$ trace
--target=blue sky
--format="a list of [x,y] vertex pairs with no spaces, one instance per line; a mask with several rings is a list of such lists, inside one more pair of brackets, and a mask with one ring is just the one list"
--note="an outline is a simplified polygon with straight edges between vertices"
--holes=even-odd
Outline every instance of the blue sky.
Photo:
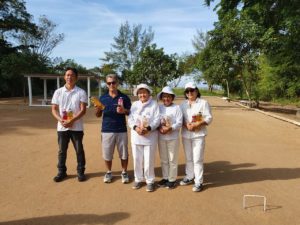
[[120,25],[128,21],[130,25],[136,24],[142,24],[144,29],[151,26],[155,34],[154,41],[160,48],[164,48],[166,54],[178,53],[179,55],[193,52],[192,39],[198,29],[205,32],[213,28],[213,24],[217,19],[217,15],[213,10],[213,6],[207,7],[203,5],[203,0],[99,0],[25,0],[27,11],[33,16],[36,23],[40,15],[45,15],[49,19],[58,25],[56,31],[58,33],[65,33],[65,40],[58,46],[54,50],[51,57],[61,57],[65,60],[69,58],[88,68],[99,66],[103,63],[100,58],[104,57],[104,52],[110,50],[114,37],[118,36],[118,32]]

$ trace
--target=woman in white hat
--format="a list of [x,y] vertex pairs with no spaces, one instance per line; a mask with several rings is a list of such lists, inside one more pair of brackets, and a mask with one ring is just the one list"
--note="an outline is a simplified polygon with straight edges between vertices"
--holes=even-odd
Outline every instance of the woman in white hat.
[[182,126],[182,120],[183,118],[181,110],[179,106],[173,103],[176,96],[170,87],[166,86],[162,90],[157,96],[158,100],[161,100],[163,104],[159,105],[160,115],[160,122],[158,143],[161,162],[162,172],[163,179],[158,182],[158,186],[167,188],[171,189],[175,187],[177,175],[178,165],[179,139],[179,131]]
[[183,145],[185,153],[186,163],[185,171],[186,175],[180,183],[180,185],[187,185],[193,182],[194,178],[194,183],[193,191],[198,192],[202,190],[203,180],[203,162],[204,158],[205,138],[207,134],[206,126],[212,122],[212,116],[210,106],[207,101],[201,98],[201,94],[196,86],[193,82],[190,82],[185,85],[185,89],[184,93],[186,100],[180,105],[183,115],[182,140]]
[[157,129],[160,123],[159,114],[159,110],[157,102],[153,100],[151,96],[152,92],[151,88],[145,84],[139,84],[135,90],[133,95],[138,96],[138,101],[133,102],[128,119],[128,126],[132,129],[131,134],[131,142],[133,158],[134,168],[134,173],[135,181],[132,189],[139,189],[144,179],[145,179],[147,185],[146,190],[150,192],[154,191],[154,186],[155,178],[154,167],[155,153],[157,145],[158,135]]

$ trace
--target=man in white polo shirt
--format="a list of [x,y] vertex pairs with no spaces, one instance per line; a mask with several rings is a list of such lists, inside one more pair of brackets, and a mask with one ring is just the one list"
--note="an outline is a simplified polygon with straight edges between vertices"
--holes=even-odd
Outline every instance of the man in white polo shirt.
[[56,90],[53,96],[52,101],[52,114],[58,122],[57,127],[59,149],[58,156],[58,174],[54,178],[54,182],[59,182],[63,180],[67,177],[67,173],[66,162],[68,145],[70,140],[72,141],[74,148],[76,152],[77,160],[77,167],[78,181],[82,182],[86,180],[85,173],[84,175],[85,167],[85,155],[83,146],[82,142],[84,133],[83,132],[83,122],[82,118],[86,111],[87,97],[86,92],[82,89],[76,86],[76,83],[78,79],[78,71],[74,68],[67,68],[64,76],[65,82],[66,82],[64,86]]

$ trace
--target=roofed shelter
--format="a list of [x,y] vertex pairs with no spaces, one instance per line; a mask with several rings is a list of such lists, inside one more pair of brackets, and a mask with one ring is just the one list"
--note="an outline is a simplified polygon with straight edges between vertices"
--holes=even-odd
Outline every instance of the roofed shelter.
[[[60,79],[64,79],[64,75],[52,74],[27,74],[23,77],[27,77],[28,85],[29,106],[47,106],[51,105],[51,99],[48,99],[47,92],[47,80],[56,80],[57,89],[60,88]],[[38,104],[33,103],[32,88],[32,78],[38,78],[43,80],[43,98],[37,100],[40,102],[42,103]],[[87,91],[88,99],[91,95],[90,83],[91,79],[97,79],[99,83],[100,81],[97,76],[89,74],[79,74],[78,77],[79,80],[82,80],[86,79],[87,81]],[[90,101],[88,101],[88,107],[90,107]]]

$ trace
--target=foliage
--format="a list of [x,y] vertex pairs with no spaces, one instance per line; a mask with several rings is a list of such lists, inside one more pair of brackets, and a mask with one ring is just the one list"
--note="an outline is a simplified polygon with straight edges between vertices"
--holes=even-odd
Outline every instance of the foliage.
[[[249,25],[257,31],[254,37],[260,44],[250,51],[254,51],[258,50],[259,57],[263,56],[264,60],[258,60],[257,56],[250,59],[257,62],[255,73],[260,75],[254,79],[258,85],[253,87],[252,91],[256,97],[260,97],[264,99],[272,99],[282,97],[293,98],[300,97],[300,80],[299,76],[300,72],[300,32],[299,28],[300,22],[300,1],[294,0],[287,0],[265,1],[255,0],[251,1],[247,0],[221,0],[216,7],[219,17],[219,21],[212,32],[215,32],[219,27],[217,25],[227,23],[229,17],[235,13],[237,15],[235,19],[240,22],[246,18],[250,21]],[[204,0],[205,4],[209,5],[215,0]],[[224,53],[229,49],[219,49]],[[232,36],[232,39],[236,39],[236,36]],[[251,74],[247,68],[248,75]],[[251,33],[253,31],[250,27]]]
[[114,43],[110,45],[112,47],[110,51],[105,53],[105,58],[102,60],[109,64],[115,65],[118,72],[125,73],[122,71],[130,71],[133,67],[139,60],[140,54],[146,47],[150,45],[153,40],[154,36],[154,31],[153,33],[151,26],[147,29],[143,30],[142,26],[141,24],[130,26],[128,22],[124,23],[126,24],[121,24],[118,36],[114,38]]
[[35,54],[39,55],[47,59],[50,55],[55,47],[64,40],[64,34],[58,34],[54,33],[55,29],[57,25],[51,21],[45,16],[41,16],[39,19],[39,22],[37,30],[38,33],[38,37],[26,32],[21,34],[18,39],[20,43],[24,46],[29,46],[32,53]]
[[1,0],[0,5],[0,46],[1,54],[11,53],[23,48],[25,46],[13,46],[12,40],[17,37],[18,32],[24,32],[29,33],[33,35],[37,35],[37,28],[35,24],[31,22],[31,15],[26,11],[25,2],[21,0]]
[[176,55],[169,55],[165,54],[163,48],[157,49],[156,43],[148,47],[147,46],[140,56],[140,61],[135,64],[132,72],[127,74],[127,80],[130,80],[131,84],[145,83],[153,87],[162,87],[166,85],[168,81],[175,79],[183,75],[182,66],[177,60],[178,59]]

